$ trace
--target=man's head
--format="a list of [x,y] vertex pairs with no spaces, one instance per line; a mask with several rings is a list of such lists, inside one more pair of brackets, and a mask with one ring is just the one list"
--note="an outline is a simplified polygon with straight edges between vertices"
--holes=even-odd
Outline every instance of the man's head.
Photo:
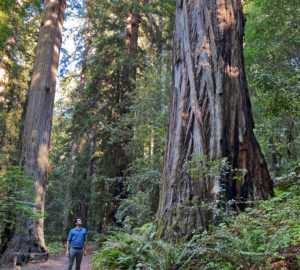
[[82,219],[79,217],[77,217],[74,221],[75,225],[78,226],[82,226]]

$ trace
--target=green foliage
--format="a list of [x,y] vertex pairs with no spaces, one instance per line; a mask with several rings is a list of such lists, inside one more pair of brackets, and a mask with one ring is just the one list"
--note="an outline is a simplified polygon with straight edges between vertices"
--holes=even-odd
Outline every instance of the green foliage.
[[213,177],[216,181],[220,181],[223,178],[228,174],[231,173],[234,175],[233,178],[235,180],[241,180],[242,176],[242,173],[246,173],[246,169],[236,168],[232,168],[228,161],[226,157],[219,160],[210,160],[207,155],[201,155],[191,154],[191,160],[185,163],[183,167],[186,167],[192,178],[197,179],[201,173],[204,178]]
[[65,249],[64,244],[63,244],[60,242],[52,242],[47,244],[48,252],[52,255],[60,255]]
[[151,224],[146,224],[137,230],[138,233],[132,235],[125,233],[117,232],[104,243],[102,249],[93,256],[93,268],[98,270],[105,269],[144,269],[155,270],[188,269],[189,263],[190,263],[189,258],[188,249],[184,247],[174,247],[173,245],[160,240],[154,240],[155,233],[154,228]]
[[2,53],[5,46],[5,43],[7,40],[13,33],[16,29],[20,23],[20,20],[31,16],[31,12],[41,12],[41,4],[39,0],[28,1],[24,1],[24,3],[20,5],[19,1],[15,0],[2,0],[0,3],[0,52],[1,58],[3,57]]
[[123,199],[120,204],[118,211],[115,216],[118,222],[123,225],[125,230],[129,231],[134,228],[142,225],[146,222],[153,221],[154,216],[152,212],[150,207],[149,198],[145,192],[140,192],[136,193],[138,194],[133,195],[129,198]]
[[297,154],[300,148],[300,131],[299,127],[300,111],[299,57],[300,53],[299,48],[299,4],[297,0],[276,0],[272,1],[264,0],[249,0],[244,6],[247,19],[245,34],[245,45],[244,50],[247,75],[250,88],[251,98],[256,126],[255,132],[264,153],[272,175],[277,176],[294,171],[297,164]]
[[220,160],[209,160],[208,156],[206,155],[201,155],[191,154],[191,160],[185,163],[183,167],[186,167],[192,178],[196,179],[198,178],[200,173],[202,174],[204,178],[211,177],[216,178],[216,180],[220,180],[223,175],[231,168],[228,162],[227,158],[223,158]]
[[214,228],[212,232],[201,234],[196,242],[198,246],[203,247],[203,254],[209,256],[204,259],[210,259],[216,255],[222,261],[229,261],[234,269],[250,269],[254,264],[263,266],[266,265],[267,259],[275,255],[278,249],[298,244],[300,239],[300,229],[298,221],[299,215],[299,202],[298,198],[299,186],[292,187],[296,190],[290,190],[279,195],[267,201],[261,201],[256,208],[248,208],[245,213],[240,214],[235,218],[228,219],[227,224],[220,224],[218,228]]
[[[34,58],[34,49],[36,45],[40,14],[33,13],[32,15],[25,18],[17,16],[19,14],[10,14],[9,12],[5,15],[10,19],[10,24],[5,24],[15,36],[12,36],[11,44],[4,50],[0,47],[1,73],[5,67],[6,75],[9,79],[8,83],[4,89],[3,94],[6,102],[0,102],[0,152],[6,156],[5,162],[1,162],[1,169],[9,168],[9,166],[18,164],[18,160],[20,155],[20,137],[25,115],[24,109],[29,87]],[[2,16],[0,11],[0,17]]]
[[122,199],[116,215],[118,222],[121,222],[128,230],[140,226],[146,222],[153,221],[158,205],[159,192],[161,183],[161,178],[163,166],[163,156],[165,144],[167,119],[167,105],[169,97],[170,77],[170,71],[161,69],[161,65],[166,67],[170,59],[170,55],[154,59],[144,71],[143,77],[137,80],[132,103],[130,109],[130,113],[123,118],[124,124],[131,125],[134,131],[135,131],[131,141],[124,147],[125,152],[131,161],[128,170],[129,177],[126,177],[125,185],[128,198]]
[[[270,245],[276,247],[291,240],[288,235],[295,222],[287,223],[287,217],[278,209],[271,208],[269,217],[261,204],[251,212],[241,215],[235,219],[230,217],[231,214],[213,205],[203,204],[206,209],[212,210],[211,232],[195,236],[190,244],[182,243],[177,247],[161,241],[156,242],[145,233],[138,233],[136,237],[123,232],[133,232],[133,228],[154,219],[158,204],[165,146],[169,96],[171,81],[171,41],[175,11],[175,1],[148,1],[146,6],[136,1],[92,1],[92,6],[86,14],[91,25],[89,50],[86,69],[81,71],[85,74],[85,86],[81,88],[78,74],[68,74],[62,85],[66,99],[57,104],[52,141],[51,166],[46,207],[48,215],[46,219],[46,232],[48,239],[58,241],[65,238],[64,231],[57,232],[57,228],[64,228],[64,212],[69,211],[71,217],[80,213],[83,198],[89,199],[89,230],[100,239],[105,239],[112,226],[122,226],[123,233],[115,234],[104,246],[106,251],[98,254],[94,264],[101,269],[128,269],[132,268],[155,269],[168,269],[184,267],[199,269],[205,265],[206,269],[237,269],[242,265],[246,269],[256,260],[263,265],[267,256],[276,251]],[[299,174],[299,167],[297,157],[299,150],[299,43],[298,8],[297,1],[248,0],[244,7],[247,18],[245,46],[245,59],[256,126],[255,131],[273,176]],[[219,180],[230,171],[238,181],[243,170],[230,168],[227,160],[210,160],[205,156],[194,156],[186,165],[193,178],[198,178],[199,174]],[[129,57],[125,40],[126,18],[130,9],[140,13],[139,46],[136,57]],[[132,81],[132,92],[123,94],[123,72],[126,67],[137,65],[137,76]],[[97,151],[90,157],[87,135],[91,127],[97,125]],[[94,170],[92,179],[86,179],[86,164],[91,157],[94,161]],[[72,204],[66,209],[65,199],[67,183],[71,185]],[[75,161],[71,156],[71,144],[76,141],[79,146],[75,154]],[[285,222],[282,226],[274,219],[277,214]],[[88,180],[91,180],[91,191],[87,194]],[[82,29],[78,41],[89,29]],[[215,227],[216,219],[223,222],[219,227]],[[186,207],[193,207],[197,196],[193,201]],[[288,187],[281,193],[290,192]],[[74,173],[69,172],[74,165]],[[265,218],[259,212],[266,213]],[[272,228],[272,221],[277,225]],[[295,197],[291,191],[290,198]],[[275,240],[270,239],[275,235]]]
[[[18,224],[19,219],[25,216],[30,217],[34,217],[39,218],[41,213],[34,212],[34,182],[29,176],[25,175],[22,167],[16,166],[11,166],[9,170],[1,170],[0,173],[0,229],[4,229],[7,226],[12,228]],[[0,235],[3,232],[0,230]]]
[[[249,269],[255,265],[258,267],[267,267],[269,259],[277,254],[277,250],[300,244],[300,229],[299,224],[300,206],[298,198],[300,187],[299,182],[291,186],[288,190],[282,191],[272,199],[265,201],[255,202],[255,206],[247,208],[245,212],[235,216],[228,216],[224,222],[216,226],[211,226],[209,230],[202,233],[194,235],[189,242],[178,243],[177,246],[160,240],[155,240],[155,228],[148,225],[143,226],[141,229],[137,230],[137,234],[129,234],[121,232],[117,232],[107,240],[93,258],[93,269],[153,269],[158,270],[162,269],[166,270],[170,269],[232,269]],[[249,205],[253,206],[253,202]]]

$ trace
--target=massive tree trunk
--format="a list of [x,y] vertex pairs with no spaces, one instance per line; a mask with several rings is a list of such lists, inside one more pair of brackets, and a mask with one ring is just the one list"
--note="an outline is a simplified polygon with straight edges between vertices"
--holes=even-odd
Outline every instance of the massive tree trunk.
[[[191,234],[193,230],[207,227],[211,217],[207,205],[216,203],[221,194],[228,200],[234,199],[239,201],[258,198],[265,199],[273,194],[271,181],[264,158],[253,132],[254,125],[244,67],[243,50],[243,40],[245,19],[243,14],[241,0],[177,0],[176,21],[174,39],[173,56],[172,91],[169,120],[168,137],[163,176],[163,183],[158,214],[158,235],[162,237],[178,237]],[[205,177],[201,170],[197,179],[192,178],[183,163],[191,160],[191,153],[198,155],[207,155],[210,160],[219,160],[226,156],[232,168],[238,168],[248,170],[243,172],[239,181],[235,180],[232,173],[228,173],[223,184],[212,177]],[[223,186],[226,191],[222,194]]]
[[[44,204],[46,188],[46,181],[48,165],[48,158],[52,121],[57,72],[62,38],[62,29],[66,4],[66,0],[44,0],[44,11],[39,34],[36,58],[33,71],[28,103],[25,120],[21,154],[20,165],[25,166],[27,172],[35,181],[35,191],[36,195],[35,204],[35,210],[44,213]],[[43,228],[43,217],[37,220],[26,217],[22,217],[20,224],[24,231],[15,231],[9,244],[7,249],[1,258],[2,262],[6,263],[11,261],[13,253],[19,252],[18,261],[21,264],[28,261],[29,253],[42,253],[46,251]]]

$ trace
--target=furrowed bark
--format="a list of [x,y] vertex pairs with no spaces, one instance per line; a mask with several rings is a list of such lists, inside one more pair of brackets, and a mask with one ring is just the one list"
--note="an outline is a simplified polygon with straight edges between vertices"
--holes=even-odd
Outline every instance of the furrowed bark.
[[[59,61],[59,57],[62,39],[62,29],[66,4],[66,0],[44,0],[44,11],[39,34],[36,58],[33,70],[32,78],[24,126],[20,164],[26,168],[26,173],[35,180],[35,191],[36,195],[35,204],[35,210],[44,213],[44,206],[46,187],[46,181],[48,165],[48,158],[52,121],[57,72]],[[13,254],[18,252],[18,264],[22,264],[28,261],[30,253],[42,253],[47,250],[44,242],[43,221],[43,217],[37,220],[23,216],[20,224],[24,231],[15,231],[9,244],[7,249],[1,258],[1,263],[8,263],[12,261]]]
[[233,199],[240,201],[257,198],[266,199],[273,194],[272,184],[265,161],[253,132],[254,125],[244,66],[243,51],[243,40],[245,19],[243,14],[241,0],[177,0],[177,4],[173,54],[172,91],[169,117],[168,138],[164,164],[163,183],[157,219],[158,225],[158,233],[159,237],[176,238],[191,234],[194,229],[202,229],[208,226],[211,218],[210,212],[207,207],[207,203],[216,203],[222,193],[222,183],[214,179],[205,177],[200,171],[198,179],[192,179],[183,164],[191,160],[191,154],[207,155],[210,160],[219,160],[226,156],[232,168],[245,169],[240,181],[234,180],[234,174],[230,173],[224,181],[225,192],[224,196],[227,201]]

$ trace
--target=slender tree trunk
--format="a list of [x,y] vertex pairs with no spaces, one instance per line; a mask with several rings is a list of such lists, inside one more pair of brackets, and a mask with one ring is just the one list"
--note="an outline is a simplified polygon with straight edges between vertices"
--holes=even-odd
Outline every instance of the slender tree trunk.
[[[119,91],[118,99],[116,103],[119,104],[120,108],[119,112],[121,117],[128,113],[131,103],[131,94],[134,88],[133,82],[136,78],[136,72],[137,66],[135,62],[135,58],[137,57],[138,39],[139,17],[139,13],[136,11],[130,11],[126,20],[127,21],[126,34],[126,50],[128,59],[127,64],[123,66],[123,70],[121,83]],[[130,136],[127,134],[131,133],[131,126],[124,126],[124,137],[119,140],[114,146],[112,161],[114,168],[115,166],[116,176],[119,177],[123,177],[125,172],[128,167],[129,161],[125,154],[123,147],[127,145],[130,141]]]
[[134,64],[136,56],[137,58],[138,39],[139,17],[139,12],[135,11],[130,11],[128,17],[127,16],[126,38],[126,42],[127,52],[132,61],[133,58],[133,63],[129,63],[124,67],[123,72],[123,91],[126,92],[131,92],[133,89],[132,80],[133,82],[136,78],[136,69],[137,67],[135,63]]
[[1,55],[0,66],[0,149],[4,148],[6,141],[6,136],[8,132],[7,121],[7,114],[10,110],[10,108],[7,108],[5,100],[5,93],[9,82],[9,78],[12,60],[14,56],[14,50],[16,45],[17,39],[18,26],[17,19],[17,15],[14,11],[12,14],[12,21],[15,26],[13,30],[12,34],[5,42],[3,51]]
[[[44,11],[40,29],[35,63],[33,71],[28,104],[25,119],[20,165],[24,165],[28,173],[35,181],[35,191],[36,195],[35,204],[35,210],[44,213],[44,206],[46,187],[46,181],[48,165],[48,156],[50,139],[52,124],[52,120],[56,82],[56,78],[59,61],[59,57],[62,39],[62,32],[66,0],[44,0]],[[21,264],[28,261],[29,254],[33,252],[42,253],[46,251],[43,228],[43,217],[37,220],[25,217],[22,217],[20,226],[25,230],[15,232],[9,244],[7,249],[1,258],[2,262],[6,263],[11,261],[14,252],[19,252],[18,263]]]
[[[72,142],[71,152],[70,155],[71,159],[71,163],[69,173],[69,178],[67,182],[65,194],[65,205],[64,224],[64,228],[67,235],[70,229],[69,225],[70,213],[72,202],[72,198],[71,185],[74,175],[76,157],[76,153],[78,146],[78,141],[80,141],[79,137],[75,137]],[[90,44],[90,39],[89,35],[91,26],[91,24],[89,20],[88,25],[87,34],[86,34],[84,43],[85,49],[83,53],[82,60],[82,67],[80,79],[79,91],[82,95],[83,94],[86,83],[87,60]],[[87,134],[86,134],[81,137],[85,140],[85,138]],[[80,102],[81,103],[83,103],[82,98]]]
[[[5,43],[3,52],[2,53],[0,63],[0,112],[3,108],[3,104],[5,103],[5,90],[7,86],[9,81],[10,65],[9,63],[13,57],[13,52],[16,45],[17,39],[18,25],[17,21],[18,14],[17,16],[16,12],[12,12],[11,17],[11,19],[15,27],[13,30],[12,35],[8,37],[8,38]],[[23,3],[23,1],[21,1],[20,6],[21,7]]]
[[67,180],[66,179],[65,199],[64,216],[64,220],[63,222],[64,228],[66,235],[67,235],[70,229],[69,225],[70,213],[72,203],[72,199],[71,186],[74,174],[76,157],[76,151],[78,147],[78,139],[79,138],[75,137],[72,142],[71,146],[71,150],[70,154],[71,162],[69,172],[69,176]]
[[83,226],[85,227],[87,226],[88,216],[90,198],[91,188],[91,179],[93,174],[94,168],[94,158],[93,156],[95,152],[96,148],[96,134],[97,136],[96,129],[96,125],[94,125],[89,135],[89,144],[90,142],[89,157],[87,166],[86,183],[85,192],[80,209],[80,215],[83,221]]
[[[14,53],[13,52],[15,48],[17,42],[18,28],[18,15],[15,11],[11,11],[11,20],[13,24],[15,27],[12,32],[12,35],[8,37],[8,38],[5,43],[3,52],[1,56],[0,65],[0,113],[5,102],[5,90],[8,84],[9,80],[10,67],[9,63],[12,58]],[[24,3],[24,0],[18,0],[18,2],[16,8],[21,9]]]
[[177,0],[176,20],[173,53],[172,93],[171,98],[167,146],[165,158],[162,189],[158,213],[158,236],[175,238],[191,234],[193,230],[207,227],[211,217],[210,212],[207,207],[207,203],[216,203],[222,193],[223,184],[212,177],[206,178],[200,170],[198,179],[191,178],[183,163],[191,160],[191,154],[206,155],[212,160],[218,160],[227,157],[232,167],[248,170],[241,175],[241,181],[234,180],[232,172],[225,180],[225,200],[265,199],[273,194],[271,181],[264,158],[253,132],[254,125],[244,67],[243,50],[243,40],[245,19],[243,14],[241,0]]
[[[97,126],[93,125],[91,131],[86,133],[89,139],[90,148],[89,152],[87,168],[85,192],[80,207],[80,216],[83,221],[83,226],[86,227],[87,225],[88,214],[89,206],[89,202],[91,190],[91,177],[93,173],[94,162],[93,155],[95,151],[96,145],[96,127]],[[80,90],[83,94],[86,84],[87,68],[88,53],[90,48],[91,42],[90,38],[92,29],[92,22],[90,18],[88,18],[87,26],[85,36],[84,45],[85,49],[82,58],[83,58],[81,75],[80,86]],[[86,0],[87,15],[89,14],[92,7],[90,1]]]
[[16,43],[16,36],[17,38],[16,31],[15,31],[12,36],[7,39],[5,46],[5,52],[2,57],[0,63],[0,110],[3,110],[3,105],[5,102],[5,95],[4,97],[6,87],[7,87],[9,80],[9,65],[6,63],[8,62]]
[[[115,109],[116,113],[112,113],[113,117],[111,123],[113,127],[118,126],[118,129],[122,131],[117,141],[112,146],[109,151],[110,152],[112,172],[110,177],[117,177],[123,180],[125,179],[130,159],[126,155],[124,148],[130,141],[132,137],[132,125],[120,123],[120,119],[129,113],[132,97],[132,92],[134,88],[134,82],[136,78],[136,74],[137,66],[135,62],[136,60],[138,48],[139,11],[134,10],[130,10],[127,15],[126,20],[126,28],[125,51],[126,55],[123,56],[126,60],[120,71],[117,75],[115,84],[116,88],[115,95]],[[124,187],[123,182],[120,181],[111,185],[104,186],[114,199],[112,205],[108,204],[105,205],[105,210],[101,213],[103,218],[100,224],[99,222],[99,230],[103,229],[108,224],[115,219],[114,217],[120,203],[118,195],[121,193]],[[124,194],[122,198],[126,197],[126,194]]]

